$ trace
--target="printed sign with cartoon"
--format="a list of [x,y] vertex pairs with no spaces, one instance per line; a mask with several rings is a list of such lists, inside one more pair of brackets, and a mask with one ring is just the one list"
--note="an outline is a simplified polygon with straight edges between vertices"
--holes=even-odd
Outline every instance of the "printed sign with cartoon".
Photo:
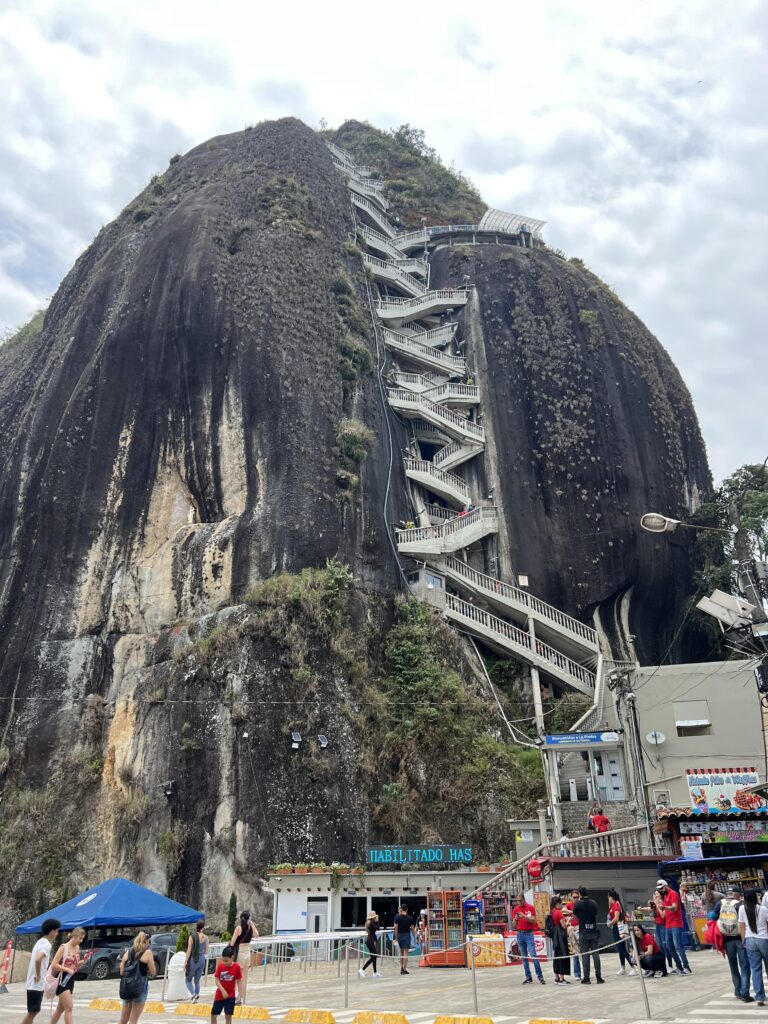
[[686,770],[691,806],[696,814],[723,814],[733,811],[764,811],[768,806],[765,798],[756,794],[745,792],[746,788],[759,783],[759,775],[755,768],[698,768]]

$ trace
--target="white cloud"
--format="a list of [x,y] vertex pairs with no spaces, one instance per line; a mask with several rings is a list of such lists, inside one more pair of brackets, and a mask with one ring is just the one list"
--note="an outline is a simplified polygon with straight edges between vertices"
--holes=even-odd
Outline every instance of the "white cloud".
[[768,147],[761,103],[766,93],[766,8],[757,0],[723,8],[701,0],[678,5],[628,0],[595,0],[585,5],[549,0],[537,4],[445,1],[439,8],[395,1],[384,11],[341,0],[327,6],[292,0],[274,6],[221,0],[215,5],[175,1],[9,0],[0,11],[0,93],[4,100],[4,130],[0,138],[0,325],[16,324],[52,292],[78,252],[175,152],[264,118],[295,114],[315,125],[322,115],[334,124],[353,116],[387,128],[406,121],[425,129],[429,143],[473,178],[490,204],[548,219],[547,241],[581,257],[612,285],[666,345],[692,390],[716,475],[766,456],[757,354],[765,358]]

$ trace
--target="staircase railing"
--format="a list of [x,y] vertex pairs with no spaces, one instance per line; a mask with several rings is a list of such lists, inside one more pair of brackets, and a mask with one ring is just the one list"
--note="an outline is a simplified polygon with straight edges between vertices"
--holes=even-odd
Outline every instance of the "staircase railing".
[[443,483],[454,490],[468,500],[470,491],[468,483],[460,477],[448,471],[443,471],[435,467],[431,461],[412,458],[404,458],[404,467],[406,472],[423,474]]
[[399,267],[394,262],[381,259],[367,254],[363,254],[363,264],[373,269],[384,270],[393,277],[401,281],[414,291],[417,297],[426,294],[427,290],[422,282],[415,277]]
[[469,401],[479,400],[479,387],[473,385],[469,385],[446,382],[435,386],[425,393],[430,400],[435,401],[443,397],[465,398]]
[[439,468],[444,462],[449,461],[452,456],[462,451],[466,451],[469,458],[477,454],[482,449],[473,442],[454,442],[445,446],[435,453],[432,460],[434,465]]
[[484,428],[473,421],[427,399],[423,399],[421,394],[402,389],[388,388],[388,400],[393,404],[409,405],[449,424],[465,433],[484,441]]
[[[400,529],[396,530],[396,540],[398,544],[437,540],[441,541],[479,524],[492,525],[498,525],[498,509],[494,506],[481,506],[466,514],[458,515],[441,525]],[[453,595],[446,595],[446,600],[450,599]]]
[[530,879],[527,872],[527,865],[534,859],[544,859],[561,856],[560,849],[567,850],[566,856],[584,857],[651,856],[657,852],[653,847],[645,825],[637,825],[600,834],[591,833],[576,837],[543,843],[486,881],[465,898],[472,898],[486,891],[504,890],[510,892],[521,891],[530,887]]
[[458,305],[467,301],[467,291],[462,288],[457,289],[434,289],[412,298],[408,298],[389,296],[383,299],[376,300],[374,304],[378,309],[385,309],[389,307],[396,307],[404,312],[413,311],[426,303],[441,302],[449,302]]
[[595,630],[576,619],[562,612],[524,590],[477,571],[459,559],[450,558],[446,561],[449,569],[472,585],[476,589],[485,591],[490,594],[505,598],[526,608],[537,615],[581,637],[597,649],[597,636]]
[[426,229],[420,229],[414,231],[398,234],[392,239],[393,243],[399,247],[404,245],[409,246],[414,243],[426,243],[428,236]]
[[487,632],[503,638],[510,643],[528,652],[532,661],[540,666],[544,663],[564,674],[576,679],[585,687],[593,690],[595,683],[595,673],[564,655],[539,639],[533,639],[530,634],[502,619],[454,595],[445,594],[446,608],[459,614],[482,627]]
[[450,355],[438,349],[429,347],[410,337],[393,331],[385,327],[383,333],[385,342],[388,346],[397,348],[406,353],[413,353],[414,357],[420,357],[433,362],[437,361],[454,372],[466,374],[466,363],[463,357]]

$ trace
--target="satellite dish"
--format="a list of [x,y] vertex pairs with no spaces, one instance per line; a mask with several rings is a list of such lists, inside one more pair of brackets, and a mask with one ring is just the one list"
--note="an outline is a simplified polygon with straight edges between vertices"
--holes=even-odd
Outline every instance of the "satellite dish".
[[667,737],[661,731],[653,730],[646,737],[648,742],[653,745],[659,745],[664,743]]

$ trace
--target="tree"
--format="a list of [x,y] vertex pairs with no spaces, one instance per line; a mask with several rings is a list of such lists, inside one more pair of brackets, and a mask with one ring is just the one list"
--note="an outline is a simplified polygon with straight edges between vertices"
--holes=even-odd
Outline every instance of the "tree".
[[232,891],[229,902],[227,921],[227,930],[231,936],[235,928],[237,916],[237,901],[235,893]]
[[737,563],[753,559],[761,561],[768,559],[768,459],[762,464],[747,464],[726,478],[709,501],[703,503],[689,521],[693,524],[719,528],[725,530],[733,529],[732,533],[715,534],[702,532],[697,535],[697,542],[704,565],[704,575],[710,587],[738,593]]
[[188,925],[184,924],[180,928],[176,946],[176,952],[186,952],[186,950],[190,934]]

